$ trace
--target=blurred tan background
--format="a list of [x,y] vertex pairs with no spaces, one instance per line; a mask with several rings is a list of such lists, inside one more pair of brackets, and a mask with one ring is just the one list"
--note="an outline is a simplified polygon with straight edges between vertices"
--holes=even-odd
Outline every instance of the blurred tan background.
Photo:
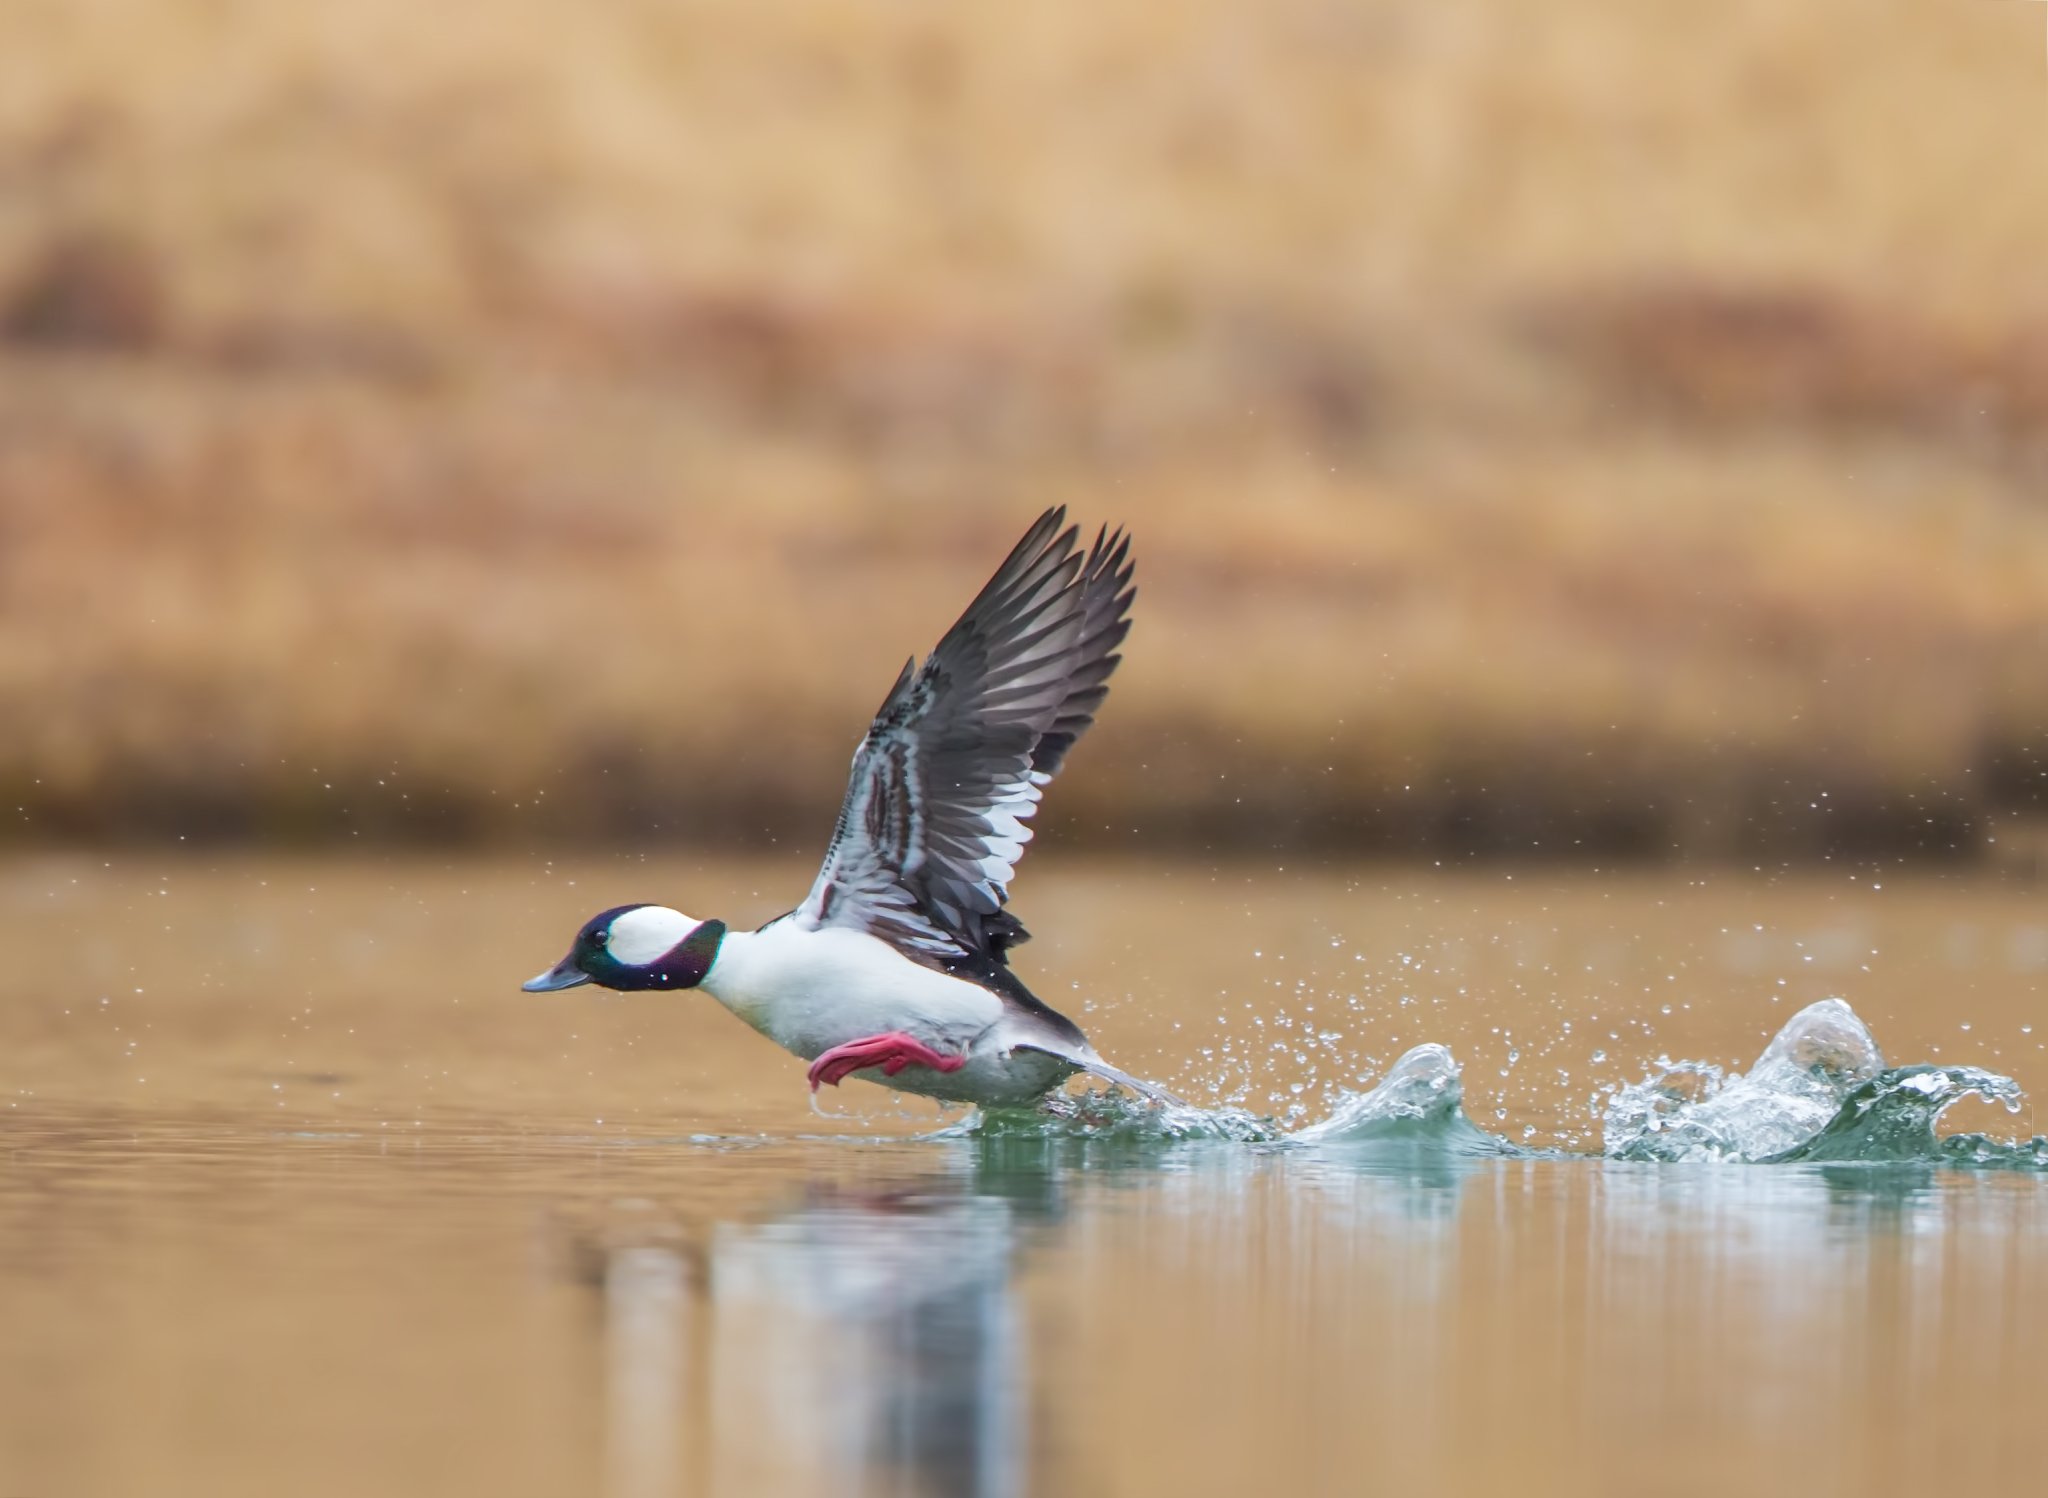
[[2039,6],[1975,0],[1462,3],[1386,0],[1024,5],[328,0],[13,0],[0,14],[0,795],[9,841],[823,842],[851,747],[904,656],[928,648],[1039,507],[1133,525],[1139,540],[1139,620],[1108,713],[1047,810],[1070,845],[1325,848],[1409,854],[1760,859],[2030,856],[2048,724],[2048,75]]

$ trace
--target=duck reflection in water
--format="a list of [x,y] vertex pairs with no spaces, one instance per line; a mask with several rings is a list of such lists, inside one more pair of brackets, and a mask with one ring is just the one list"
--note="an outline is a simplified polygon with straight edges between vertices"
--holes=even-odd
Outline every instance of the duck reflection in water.
[[604,1296],[606,1467],[609,1498],[650,1498],[678,1494],[892,1494],[1001,1498],[1030,1491],[1029,1349],[1014,1284],[1027,1224],[1051,1221],[1050,1186],[1006,1179],[998,1193],[975,1189],[962,1177],[940,1176],[885,1187],[819,1190],[798,1208],[767,1219],[633,1233],[609,1244],[584,1244],[603,1258],[590,1266]]

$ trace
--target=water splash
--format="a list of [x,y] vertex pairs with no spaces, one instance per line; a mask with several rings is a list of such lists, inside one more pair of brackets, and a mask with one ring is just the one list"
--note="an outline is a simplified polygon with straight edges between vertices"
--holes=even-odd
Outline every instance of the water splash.
[[2048,1173],[2048,1137],[2039,1136],[2019,1141],[1999,1141],[1979,1133],[1957,1134],[1939,1142],[1940,1163],[1959,1169],[2036,1171]]
[[1662,1162],[1710,1160],[1756,1161],[1781,1156],[1815,1137],[1834,1119],[1857,1088],[1880,1075],[1884,1058],[1874,1038],[1846,1002],[1828,998],[1796,1013],[1772,1040],[1748,1074],[1724,1078],[1719,1068],[1696,1062],[1678,1062],[1613,1096],[1603,1118],[1603,1153],[1614,1159]]
[[1461,1154],[1503,1154],[1522,1153],[1509,1143],[1477,1127],[1464,1112],[1461,1069],[1448,1048],[1434,1043],[1414,1047],[1401,1057],[1377,1086],[1365,1094],[1342,1094],[1330,1117],[1289,1134],[1292,1142],[1315,1145],[1399,1143]]
[[[2011,1078],[1965,1066],[1914,1065],[1887,1069],[1877,1041],[1847,1003],[1833,998],[1802,1009],[1779,1031],[1746,1074],[1730,1075],[1703,1061],[1664,1062],[1656,1074],[1616,1092],[1604,1110],[1603,1156],[1633,1162],[1859,1163],[1924,1162],[1960,1169],[2048,1171],[2048,1138],[2003,1142],[1978,1133],[1939,1139],[1935,1124],[1946,1107],[1972,1094],[2018,1111],[2022,1092]],[[1425,1043],[1406,1052],[1371,1091],[1339,1094],[1329,1117],[1292,1131],[1236,1107],[1159,1106],[1116,1092],[1057,1093],[1034,1110],[985,1110],[942,1132],[939,1137],[1066,1142],[1094,1151],[1103,1146],[1146,1148],[1200,1142],[1358,1149],[1380,1156],[1389,1148],[1433,1158],[1571,1157],[1564,1152],[1527,1150],[1481,1128],[1466,1115],[1460,1066],[1447,1046]]]
[[[1973,1094],[2016,1110],[2024,1094],[2011,1078],[1970,1067],[1918,1065],[1888,1070],[1853,1091],[1833,1118],[1809,1140],[1770,1158],[1770,1163],[1799,1161],[1869,1163],[1940,1160],[1949,1154],[1933,1130],[1939,1114],[1954,1102]],[[2035,1140],[2033,1153],[2040,1155],[2048,1141]],[[1993,1143],[1976,1135],[1985,1147]],[[2008,1151],[2028,1146],[2004,1146]]]
[[2013,1079],[1974,1067],[1921,1064],[1886,1069],[1876,1041],[1847,1004],[1834,998],[1802,1009],[1776,1036],[1747,1075],[1724,1080],[1716,1067],[1681,1062],[1615,1096],[1605,1114],[1604,1151],[1610,1158],[1644,1161],[1726,1160],[1765,1163],[1861,1163],[1926,1162],[1973,1169],[2048,1170],[2048,1139],[2002,1142],[1978,1133],[1939,1139],[1934,1131],[1939,1115],[1953,1103],[1973,1095],[2018,1111],[2024,1095]]

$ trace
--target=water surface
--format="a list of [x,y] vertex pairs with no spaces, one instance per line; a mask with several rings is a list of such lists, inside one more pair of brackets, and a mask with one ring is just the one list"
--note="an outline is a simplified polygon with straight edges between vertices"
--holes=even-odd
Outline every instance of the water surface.
[[[811,1110],[798,1066],[706,1003],[676,996],[519,995],[590,909],[643,896],[738,920],[772,915],[804,886],[793,864],[35,859],[0,870],[0,1494],[1358,1493],[1698,1494],[2031,1484],[2048,1295],[2048,1186],[2037,1173],[1904,1164],[1636,1163],[1502,1148],[1598,1152],[1612,1092],[1681,1057],[1744,1070],[1801,1005],[1839,994],[1867,1021],[1890,1062],[1980,1063],[2032,1087],[2048,1079],[2036,1016],[2048,938],[2030,891],[1958,882],[1782,881],[1081,864],[1033,867],[1019,909],[1040,932],[1018,966],[1129,1067],[1293,1127],[1325,1116],[1420,1041],[1446,1042],[1463,1064],[1464,1110],[1501,1142],[1482,1155],[1438,1129],[1303,1142],[1168,1141],[1135,1126],[960,1130],[925,1104],[850,1090]],[[1941,1125],[2022,1139],[2034,1118],[1965,1101]]]

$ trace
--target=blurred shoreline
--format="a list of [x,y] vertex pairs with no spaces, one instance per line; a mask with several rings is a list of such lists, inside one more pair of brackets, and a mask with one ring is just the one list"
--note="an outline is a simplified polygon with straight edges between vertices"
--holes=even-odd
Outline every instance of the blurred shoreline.
[[1255,442],[1196,463],[1171,443],[1111,459],[845,442],[768,414],[718,421],[659,385],[575,383],[544,398],[508,384],[423,392],[354,379],[239,381],[142,360],[71,355],[0,361],[5,566],[0,568],[0,800],[23,841],[659,842],[676,835],[741,845],[830,826],[850,750],[902,657],[927,651],[1041,503],[1133,527],[1139,564],[1137,622],[1103,718],[1048,801],[1047,824],[1078,844],[1322,848],[1443,857],[1977,857],[1987,834],[2038,807],[2048,708],[2048,513],[1980,454],[1929,441],[1671,423],[1654,444],[1633,430],[1477,427],[1485,464],[1442,434],[1448,417],[1417,401],[1401,428],[1295,457]]
[[1408,0],[1350,9],[1290,0],[1253,30],[1209,4],[1017,17],[630,4],[593,14],[542,1],[525,27],[461,2],[430,26],[388,0],[297,8],[99,0],[0,19],[0,519],[0,814],[8,843],[774,844],[820,837],[837,809],[847,755],[902,657],[928,649],[1032,515],[1051,502],[1136,532],[1138,622],[1104,717],[1048,800],[1044,826],[1073,847],[1304,848],[1426,858],[1973,860],[2032,845],[2048,771],[2048,300],[2038,281],[2048,190],[2014,179],[2002,111],[2040,103],[2027,17],[1838,4],[1653,18],[1570,0],[1511,25]]

